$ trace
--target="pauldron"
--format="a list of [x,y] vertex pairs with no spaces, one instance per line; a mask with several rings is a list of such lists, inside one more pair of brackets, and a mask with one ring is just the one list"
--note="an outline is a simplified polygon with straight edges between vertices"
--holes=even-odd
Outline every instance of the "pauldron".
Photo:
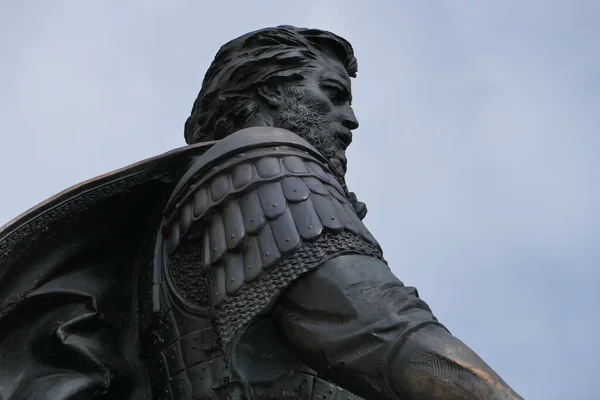
[[267,311],[281,292],[295,280],[334,256],[351,253],[369,255],[383,259],[381,248],[356,214],[342,188],[332,173],[325,158],[301,138],[291,132],[274,128],[249,128],[231,135],[219,142],[197,159],[178,184],[167,206],[162,231],[162,271],[156,271],[163,275],[176,299],[189,310],[201,313],[214,319],[220,340],[225,344],[246,328],[254,317]]

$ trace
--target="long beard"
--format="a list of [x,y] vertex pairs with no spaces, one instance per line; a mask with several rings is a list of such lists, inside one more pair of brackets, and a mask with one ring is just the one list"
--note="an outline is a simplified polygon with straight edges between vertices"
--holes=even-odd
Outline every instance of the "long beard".
[[288,130],[298,135],[304,139],[310,144],[323,156],[328,160],[333,170],[332,171],[342,186],[346,188],[345,177],[347,169],[347,161],[345,153],[345,148],[337,138],[335,130],[331,123],[316,110],[311,109],[311,107],[295,101],[291,101],[284,106],[277,123],[278,127]]

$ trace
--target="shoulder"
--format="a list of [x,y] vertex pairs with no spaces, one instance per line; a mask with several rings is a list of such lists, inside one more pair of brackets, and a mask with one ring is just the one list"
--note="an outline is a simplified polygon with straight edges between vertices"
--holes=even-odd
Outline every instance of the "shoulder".
[[241,315],[251,306],[260,311],[288,285],[302,274],[320,265],[329,257],[341,252],[375,255],[380,253],[379,246],[355,212],[343,189],[330,170],[327,161],[313,148],[299,137],[288,131],[261,128],[256,130],[239,132],[216,144],[193,164],[180,182],[167,207],[162,229],[167,263],[187,254],[194,259],[179,266],[175,261],[168,269],[184,268],[175,275],[181,276],[180,287],[186,286],[200,270],[210,277],[209,305],[224,310],[234,307],[236,311],[226,315]]

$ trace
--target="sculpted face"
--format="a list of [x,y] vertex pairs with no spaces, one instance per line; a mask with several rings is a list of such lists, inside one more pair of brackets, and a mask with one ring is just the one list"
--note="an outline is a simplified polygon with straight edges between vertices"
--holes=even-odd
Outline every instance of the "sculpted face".
[[273,121],[275,126],[292,131],[305,139],[330,161],[338,178],[343,179],[346,172],[346,158],[345,151],[352,140],[352,130],[356,129],[359,125],[351,106],[352,100],[350,78],[341,62],[334,59],[324,57],[310,69],[302,72],[304,79],[298,82],[290,83],[278,88],[278,106],[272,112]]
[[352,131],[359,126],[351,106],[352,100],[350,78],[356,76],[357,61],[351,46],[346,40],[329,32],[288,26],[281,26],[252,32],[231,41],[221,47],[206,74],[199,94],[185,125],[185,137],[188,144],[221,139],[243,128],[264,126],[284,128],[304,138],[329,161],[333,171],[361,219],[367,214],[366,206],[357,200],[355,194],[348,190],[345,180],[347,165],[345,151],[352,140]]

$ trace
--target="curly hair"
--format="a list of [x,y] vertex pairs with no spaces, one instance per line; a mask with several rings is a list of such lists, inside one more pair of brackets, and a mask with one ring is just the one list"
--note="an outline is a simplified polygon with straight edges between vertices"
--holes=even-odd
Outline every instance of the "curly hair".
[[356,77],[357,69],[357,61],[352,47],[348,41],[332,33],[326,31],[282,25],[277,27],[263,29],[248,33],[227,43],[221,47],[207,71],[199,94],[194,103],[191,113],[185,124],[185,139],[188,144],[212,140],[219,140],[243,126],[261,107],[257,89],[277,83],[303,80],[302,73],[314,68],[314,62],[322,54],[340,59],[350,77]]

